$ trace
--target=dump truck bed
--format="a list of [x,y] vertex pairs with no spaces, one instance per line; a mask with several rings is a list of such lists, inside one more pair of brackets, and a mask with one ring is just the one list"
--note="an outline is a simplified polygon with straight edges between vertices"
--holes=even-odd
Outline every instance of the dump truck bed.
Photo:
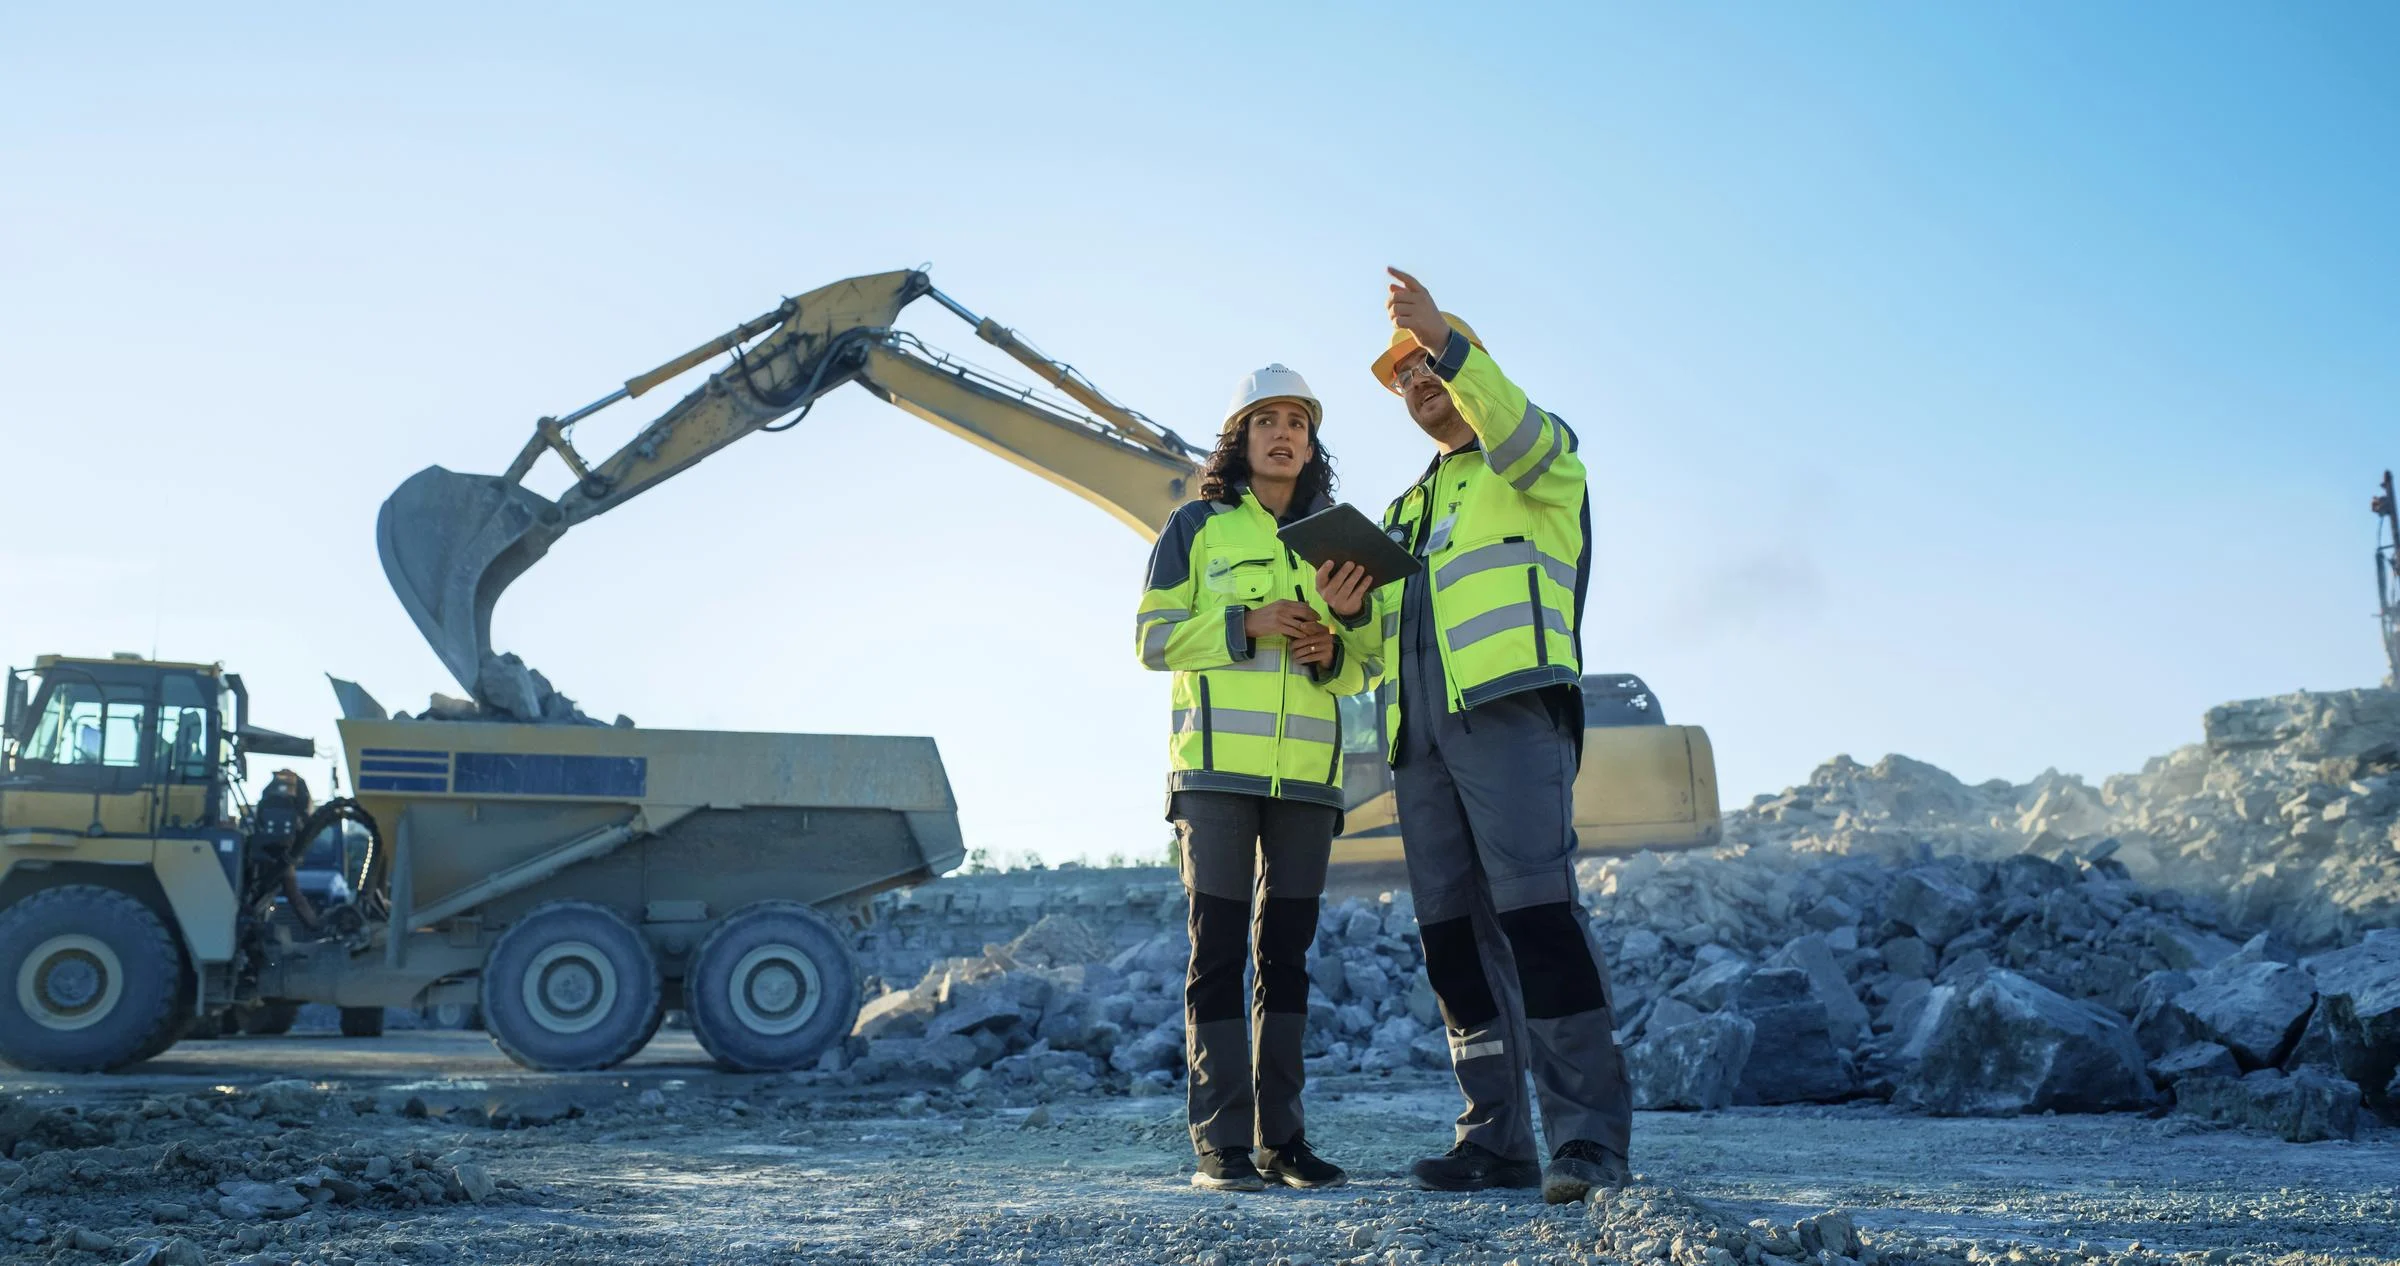
[[340,724],[352,788],[381,828],[391,859],[395,915],[422,922],[472,911],[488,922],[503,922],[543,900],[567,897],[610,904],[635,917],[701,919],[771,896],[821,906],[859,902],[889,888],[927,880],[954,868],[965,856],[955,804],[935,743],[929,738],[758,733],[468,722],[345,719]]

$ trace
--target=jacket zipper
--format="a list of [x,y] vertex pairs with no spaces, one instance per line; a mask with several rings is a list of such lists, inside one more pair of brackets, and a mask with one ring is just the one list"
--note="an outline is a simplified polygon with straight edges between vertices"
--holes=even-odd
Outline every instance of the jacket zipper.
[[1536,565],[1528,568],[1529,600],[1533,622],[1532,626],[1537,655],[1537,666],[1547,667],[1549,663],[1546,642],[1546,624],[1544,620],[1539,587],[1540,568]]
[[[1428,617],[1433,621],[1437,654],[1442,666],[1447,706],[1450,712],[1463,715],[1466,711],[1452,662],[1446,626],[1438,610],[1438,588],[1433,585],[1433,563],[1430,550],[1425,558],[1426,570],[1420,573],[1426,585]],[[1451,458],[1445,457],[1436,467],[1429,490],[1426,508],[1427,522],[1430,522]],[[1458,529],[1454,520],[1451,529],[1451,538],[1456,540]]]
[[[1292,667],[1290,639],[1284,638],[1282,669],[1278,674],[1278,696],[1275,734],[1270,757],[1269,796],[1280,796],[1282,747],[1288,701],[1289,679]],[[1279,558],[1271,552],[1267,558],[1255,560],[1258,564],[1267,565],[1278,573],[1270,584],[1278,586],[1288,578]],[[1267,519],[1267,526],[1271,538],[1275,526],[1274,517],[1252,492],[1250,498],[1258,513]]]
[[1199,685],[1199,698],[1200,726],[1203,742],[1203,771],[1213,771],[1213,720],[1211,714],[1209,683],[1206,674],[1199,674],[1197,678]]
[[1343,733],[1342,709],[1340,699],[1336,697],[1333,710],[1334,718],[1334,734],[1333,749],[1325,782],[1328,787],[1336,787],[1343,756]]

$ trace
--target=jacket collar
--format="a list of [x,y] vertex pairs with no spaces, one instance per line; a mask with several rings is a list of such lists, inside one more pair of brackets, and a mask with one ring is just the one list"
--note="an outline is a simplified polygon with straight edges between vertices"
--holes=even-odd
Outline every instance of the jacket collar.
[[[1333,503],[1330,498],[1321,493],[1311,493],[1305,502],[1295,503],[1285,521],[1295,520],[1330,508]],[[1238,488],[1244,503],[1254,505],[1271,519],[1277,517],[1264,506],[1249,483],[1245,481]]]

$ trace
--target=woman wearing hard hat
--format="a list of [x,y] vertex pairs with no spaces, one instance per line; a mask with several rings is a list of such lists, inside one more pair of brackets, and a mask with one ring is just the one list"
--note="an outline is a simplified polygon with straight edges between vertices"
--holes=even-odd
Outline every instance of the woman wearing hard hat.
[[[1334,471],[1319,436],[1323,408],[1299,374],[1274,364],[1241,381],[1194,499],[1171,517],[1154,550],[1137,619],[1137,651],[1146,668],[1173,673],[1168,815],[1178,833],[1192,947],[1185,998],[1189,1128],[1198,1157],[1194,1186],[1257,1191],[1268,1181],[1306,1188],[1341,1185],[1347,1174],[1313,1152],[1302,1129],[1303,1043],[1309,985],[1305,961],[1316,929],[1330,849],[1341,819],[1341,739],[1337,699],[1365,688],[1371,668],[1346,651],[1329,617],[1359,618],[1367,593],[1367,576],[1355,566],[1312,572],[1277,539],[1277,527],[1329,506]],[[1255,955],[1256,984],[1245,1001],[1242,979]]]

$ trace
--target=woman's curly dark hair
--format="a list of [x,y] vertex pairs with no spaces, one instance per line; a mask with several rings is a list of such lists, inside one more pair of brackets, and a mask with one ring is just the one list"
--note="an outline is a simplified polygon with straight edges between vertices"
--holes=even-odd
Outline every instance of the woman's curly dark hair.
[[[1204,464],[1198,484],[1201,499],[1236,504],[1252,476],[1246,450],[1253,414],[1246,414],[1237,425],[1222,432],[1216,445]],[[1338,482],[1331,455],[1322,442],[1321,425],[1311,425],[1310,438],[1313,455],[1297,476],[1293,504],[1295,508],[1312,505],[1319,500],[1330,501]]]

